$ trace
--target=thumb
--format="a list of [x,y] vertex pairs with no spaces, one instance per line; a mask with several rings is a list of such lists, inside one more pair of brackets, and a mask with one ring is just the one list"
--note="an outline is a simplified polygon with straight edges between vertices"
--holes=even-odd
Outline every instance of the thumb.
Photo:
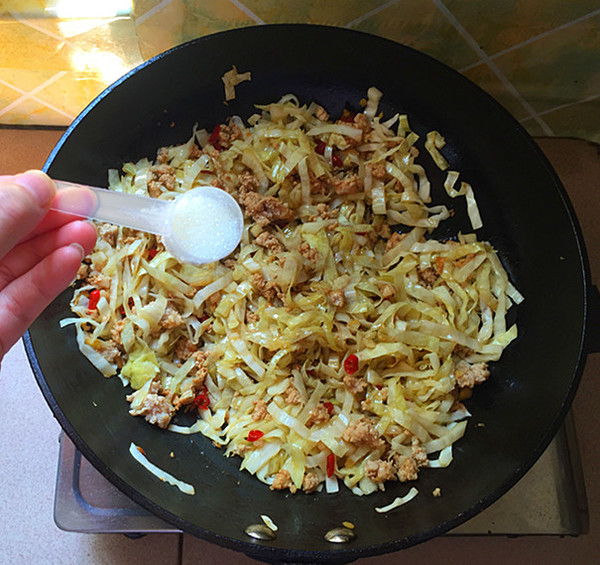
[[41,221],[49,209],[51,201],[56,193],[56,187],[50,178],[40,171],[30,171],[14,176],[6,176],[0,177],[0,259],[6,255],[21,239],[34,229],[37,224]]

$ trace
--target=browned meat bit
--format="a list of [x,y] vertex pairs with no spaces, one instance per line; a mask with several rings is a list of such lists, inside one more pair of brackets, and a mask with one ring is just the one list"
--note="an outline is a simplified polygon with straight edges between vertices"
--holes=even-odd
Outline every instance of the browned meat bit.
[[342,289],[338,289],[330,292],[328,296],[330,302],[334,307],[339,309],[343,308],[346,304],[346,299],[344,291]]
[[341,179],[337,177],[333,177],[331,181],[334,188],[335,193],[339,195],[346,195],[359,193],[363,190],[364,186],[363,180],[356,174],[352,174]]
[[340,212],[336,209],[331,209],[327,204],[323,203],[319,203],[316,207],[320,218],[325,220],[329,219],[333,219],[337,217]]
[[374,461],[365,461],[364,467],[365,475],[374,482],[381,483],[392,480],[396,480],[396,470],[392,462],[379,459]]
[[199,350],[196,345],[186,337],[181,337],[177,342],[175,349],[175,357],[182,363],[184,362],[196,352]]
[[315,264],[319,259],[319,252],[308,244],[307,242],[304,242],[298,246],[298,252],[309,262]]
[[267,231],[263,231],[256,237],[254,243],[274,253],[284,252],[285,248],[276,236]]
[[291,479],[290,473],[285,469],[280,469],[276,475],[272,484],[270,487],[271,490],[282,490],[289,489],[294,494],[297,490]]
[[97,229],[98,237],[108,243],[112,246],[116,246],[117,239],[119,230],[118,226],[110,224],[104,223],[99,223]]
[[201,157],[202,153],[201,149],[194,143],[191,148],[190,150],[189,159],[197,160]]
[[293,383],[293,379],[291,377],[289,380],[289,384],[287,388],[283,394],[284,402],[287,404],[299,404],[303,401],[300,393]]
[[255,401],[254,402],[254,408],[251,416],[253,421],[259,421],[264,419],[270,416],[267,410],[267,403],[260,399]]
[[364,379],[356,377],[352,375],[346,374],[343,379],[344,384],[348,390],[350,392],[355,395],[362,393],[366,386]]
[[94,348],[110,363],[114,364],[120,368],[123,366],[122,352],[117,342],[112,339],[104,341],[100,340],[96,340],[93,344]]
[[110,332],[111,338],[116,344],[122,345],[121,334],[126,324],[126,320],[122,319],[124,320],[119,320],[114,323],[112,328]]
[[385,442],[381,437],[375,426],[366,418],[361,419],[353,422],[347,427],[342,436],[343,440],[358,446],[364,445],[376,449],[384,446]]
[[321,106],[316,104],[316,108],[314,114],[319,120],[324,121],[328,121],[329,119],[329,115],[327,111]]
[[244,195],[250,192],[255,192],[259,190],[260,184],[259,182],[253,174],[249,172],[242,172],[238,177],[238,188],[240,195]]
[[367,165],[371,171],[372,177],[376,179],[381,180],[385,179],[387,175],[386,167],[385,166],[385,162],[379,161],[375,163],[370,163]]
[[[166,428],[169,424],[171,419],[175,412],[175,407],[165,397],[158,394],[160,382],[155,380],[150,387],[150,391],[139,408],[130,410],[130,414],[134,416],[142,415],[149,423],[158,425],[161,428]],[[131,402],[133,395],[131,395],[126,398]]]
[[374,232],[381,238],[387,240],[392,237],[392,233],[389,224],[385,222],[378,222],[373,224]]
[[326,178],[322,177],[318,177],[309,169],[308,176],[309,174],[310,190],[311,194],[318,195],[325,195],[329,193],[329,188],[330,186]]
[[353,125],[363,131],[363,138],[371,132],[371,127],[368,117],[363,113],[357,113],[354,117],[353,121]]
[[274,281],[267,281],[261,273],[253,273],[251,283],[256,289],[260,295],[266,298],[269,303],[273,303],[277,299],[283,300],[284,294]]
[[265,196],[256,192],[249,192],[243,193],[240,191],[239,199],[247,214],[259,225],[264,226],[275,222],[286,221],[291,221],[294,217],[294,213],[286,203],[273,196]]
[[218,131],[218,137],[217,142],[222,149],[226,149],[230,148],[233,142],[238,139],[242,139],[242,133],[238,126],[234,124],[229,125],[221,124]]
[[157,156],[157,163],[162,164],[164,164],[168,162],[168,158],[169,150],[167,147],[163,147],[158,149]]
[[394,297],[396,293],[396,290],[393,284],[388,282],[377,282],[377,286],[381,294],[382,299],[386,300]]
[[317,474],[311,471],[309,471],[304,474],[302,485],[302,490],[306,493],[311,493],[317,490],[320,483]]
[[159,164],[150,167],[150,177],[148,181],[148,192],[151,197],[158,197],[162,192],[161,188],[164,188],[168,190],[174,190],[175,186],[176,173],[174,168],[167,164]]
[[259,315],[252,311],[247,309],[245,313],[245,320],[247,324],[256,323],[260,320],[260,319]]
[[221,300],[223,294],[222,291],[218,291],[209,296],[205,301],[204,306],[205,304],[206,311],[212,314],[215,310]]
[[310,413],[305,425],[309,428],[316,424],[323,423],[329,421],[330,417],[330,413],[325,404],[319,403]]
[[401,482],[412,481],[417,480],[418,476],[419,468],[415,460],[411,457],[402,456],[396,455],[395,458],[396,464],[398,468],[398,473],[397,471],[398,478]]
[[457,356],[462,359],[472,354],[474,352],[469,348],[460,344],[456,344],[453,350],[453,354]]
[[109,290],[111,285],[111,281],[110,277],[95,271],[92,271],[88,276],[87,283],[93,286],[98,289]]
[[438,272],[432,267],[423,268],[417,267],[417,273],[420,281],[424,286],[428,288],[432,288],[435,284],[439,277]]
[[391,236],[387,242],[386,247],[386,252],[387,252],[394,248],[402,242],[407,236],[407,234],[401,234],[397,232],[394,232]]
[[190,372],[192,379],[186,379],[181,386],[179,394],[173,401],[173,405],[178,408],[182,405],[191,404],[196,396],[203,387],[208,373],[207,360],[209,356],[209,352],[197,351],[190,356],[195,360],[194,366]]
[[413,437],[412,442],[412,458],[415,462],[419,468],[429,466],[429,462],[426,451],[421,445],[421,443],[417,437]]
[[169,304],[166,308],[164,313],[159,322],[160,327],[166,329],[170,329],[175,328],[181,326],[184,322],[182,317],[178,310]]
[[[330,191],[330,184],[325,176],[317,177],[309,168],[308,173],[310,188],[310,193],[318,195],[327,195]],[[292,178],[292,182],[294,187],[298,187],[301,183],[299,176],[293,173]]]
[[467,387],[472,389],[475,385],[485,382],[490,374],[486,363],[476,363],[472,365],[466,361],[462,360],[457,365],[454,374],[457,385],[462,388]]
[[82,263],[77,272],[76,279],[77,280],[84,280],[88,277],[89,271],[89,267],[86,263]]

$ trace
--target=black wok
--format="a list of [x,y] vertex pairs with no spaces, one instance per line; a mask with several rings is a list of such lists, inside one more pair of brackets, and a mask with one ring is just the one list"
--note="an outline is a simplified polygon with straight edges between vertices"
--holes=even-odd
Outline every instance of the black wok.
[[[360,557],[397,550],[439,535],[479,512],[507,491],[532,465],[553,437],[575,393],[585,357],[584,342],[589,281],[583,242],[571,207],[559,180],[534,142],[505,110],[465,78],[431,58],[390,41],[351,31],[324,27],[287,25],[246,28],[209,36],[175,48],[133,71],[98,97],[69,128],[45,164],[52,177],[99,185],[106,183],[107,170],[127,161],[154,156],[157,147],[186,141],[195,123],[207,129],[235,113],[247,119],[255,104],[268,103],[291,91],[304,102],[318,101],[335,117],[347,106],[355,109],[371,84],[383,91],[383,114],[408,113],[412,128],[423,137],[432,128],[446,135],[448,160],[475,188],[485,226],[479,235],[497,247],[514,283],[527,298],[516,313],[521,335],[492,368],[491,380],[478,388],[467,406],[473,415],[465,437],[455,445],[455,462],[446,470],[425,470],[417,483],[420,495],[409,504],[385,516],[373,510],[408,491],[408,484],[392,484],[385,492],[359,498],[346,491],[335,494],[289,495],[275,492],[239,470],[236,458],[227,459],[203,436],[182,436],[163,431],[128,415],[125,393],[118,379],[104,380],[78,351],[73,329],[59,329],[59,320],[69,315],[70,290],[64,293],[36,320],[25,339],[34,373],[53,412],[75,444],[100,472],[138,503],[187,532],[266,561],[350,561]],[[188,496],[152,476],[127,454],[131,441],[143,447],[152,462],[196,487],[196,496]],[[233,66],[252,73],[252,81],[237,87],[237,99],[225,105],[221,76]],[[276,541],[255,542],[243,533],[247,525],[260,522],[260,514],[268,514],[279,527]],[[357,538],[340,547],[324,540],[324,533],[346,521],[355,523]],[[439,236],[470,230],[461,202],[452,202],[458,213]],[[442,176],[423,150],[423,160],[436,187],[435,198],[440,200]],[[435,486],[441,488],[441,498],[430,496]]]

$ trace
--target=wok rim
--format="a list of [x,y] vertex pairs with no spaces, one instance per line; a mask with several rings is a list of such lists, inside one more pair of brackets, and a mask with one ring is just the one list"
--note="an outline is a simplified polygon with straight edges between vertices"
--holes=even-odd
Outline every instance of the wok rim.
[[[228,537],[192,524],[160,506],[142,494],[134,487],[122,479],[93,452],[67,418],[51,391],[36,356],[30,332],[26,332],[23,338],[28,359],[37,382],[54,416],[80,452],[96,469],[123,493],[150,512],[183,531],[224,547],[242,552],[253,558],[273,562],[315,562],[344,563],[360,558],[398,551],[424,542],[440,535],[467,521],[497,500],[521,479],[546,449],[558,431],[571,405],[579,384],[585,365],[587,328],[589,321],[589,296],[591,285],[589,263],[581,228],[569,197],[560,179],[541,149],[521,124],[498,102],[477,85],[463,76],[464,81],[474,87],[510,121],[515,129],[514,135],[526,142],[553,181],[553,187],[557,190],[576,243],[578,254],[577,264],[582,276],[582,330],[573,374],[564,400],[542,440],[505,483],[451,519],[413,536],[392,540],[388,542],[354,548],[350,545],[325,551],[286,549]],[[268,24],[233,29],[200,37],[176,46],[149,59],[125,74],[94,98],[76,118],[61,137],[45,162],[43,170],[47,171],[55,160],[64,144],[73,132],[101,101],[127,80],[155,62],[167,57],[176,52],[210,40],[216,36],[244,33],[247,29],[262,28],[295,29],[341,31],[350,35],[368,36],[391,46],[411,51],[455,73],[460,74],[447,65],[432,57],[403,44],[364,32],[331,26],[307,24]]]

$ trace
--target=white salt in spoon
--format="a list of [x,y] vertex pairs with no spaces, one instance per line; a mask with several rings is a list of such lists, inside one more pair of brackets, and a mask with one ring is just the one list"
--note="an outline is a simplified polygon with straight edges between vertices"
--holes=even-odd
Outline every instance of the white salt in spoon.
[[202,186],[180,194],[173,200],[162,200],[62,181],[55,181],[58,191],[51,208],[58,211],[114,224],[162,236],[166,249],[180,261],[198,264],[209,263],[224,258],[234,251],[241,239],[243,224],[243,217],[240,207],[233,197],[223,190],[212,186]]

